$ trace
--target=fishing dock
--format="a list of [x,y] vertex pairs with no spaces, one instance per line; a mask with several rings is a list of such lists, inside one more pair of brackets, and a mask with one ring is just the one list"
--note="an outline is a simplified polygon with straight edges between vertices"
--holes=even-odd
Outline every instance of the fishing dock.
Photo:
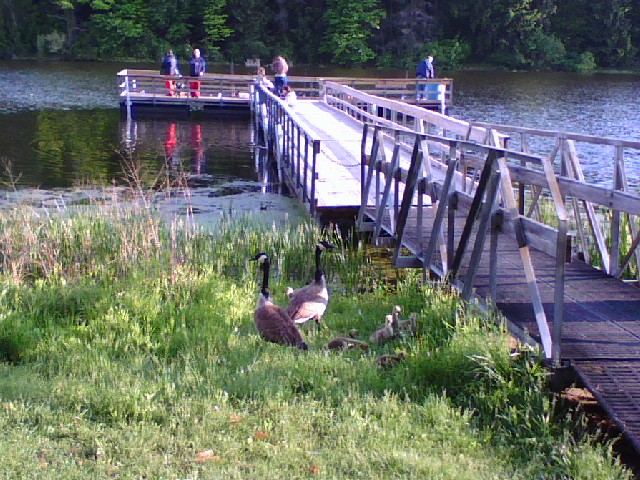
[[[552,369],[572,371],[589,389],[636,450],[640,453],[640,293],[638,273],[640,269],[638,219],[640,212],[640,191],[629,188],[624,161],[640,152],[640,142],[512,126],[465,122],[415,105],[362,91],[342,83],[324,80],[319,98],[300,98],[291,106],[264,89],[252,96],[254,119],[276,161],[280,176],[312,216],[325,223],[335,217],[351,215],[356,229],[377,244],[392,249],[394,267],[423,269],[424,277],[444,279],[456,287],[463,299],[483,309],[500,311],[511,332],[522,341],[539,347]],[[581,161],[595,147],[604,148],[610,160],[609,184],[595,183],[586,180]]]
[[[134,117],[139,114],[167,114],[187,116],[195,112],[202,112],[206,114],[250,114],[252,93],[255,88],[256,77],[251,75],[236,75],[216,73],[208,73],[196,78],[185,76],[180,77],[160,75],[154,71],[125,69],[117,73],[119,102],[121,111],[129,117]],[[453,99],[453,80],[448,78],[428,79],[371,78],[333,77],[329,80],[355,88],[362,92],[374,94],[378,96],[415,104],[426,108],[444,111],[450,106]],[[323,96],[322,87],[327,78],[307,76],[288,76],[288,82],[299,97],[319,99]],[[169,90],[166,85],[167,81],[175,82],[175,95],[169,95]],[[197,90],[191,85],[195,80],[199,83]],[[417,93],[424,94],[424,98],[417,99]]]

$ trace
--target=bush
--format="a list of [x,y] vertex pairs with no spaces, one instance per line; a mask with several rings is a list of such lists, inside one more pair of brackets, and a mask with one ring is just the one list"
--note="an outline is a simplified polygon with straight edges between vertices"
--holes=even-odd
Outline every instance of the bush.
[[377,63],[378,67],[390,67],[394,66],[408,69],[413,72],[418,62],[428,54],[432,54],[435,60],[436,74],[438,70],[456,69],[471,55],[471,44],[456,37],[452,39],[445,39],[437,41],[424,43],[417,43],[411,48],[401,57],[396,57],[391,54],[386,54],[378,58]]
[[536,31],[531,37],[529,45],[529,50],[528,55],[531,59],[531,63],[534,68],[546,68],[561,65],[566,57],[566,52],[565,47],[561,40],[554,35],[549,35],[540,31]]
[[432,53],[436,60],[439,69],[454,69],[460,66],[471,54],[471,45],[457,37],[453,39],[445,39],[427,44],[427,51]]
[[580,54],[575,65],[575,71],[582,73],[593,72],[597,67],[597,63],[596,65],[595,57],[592,53],[587,51]]

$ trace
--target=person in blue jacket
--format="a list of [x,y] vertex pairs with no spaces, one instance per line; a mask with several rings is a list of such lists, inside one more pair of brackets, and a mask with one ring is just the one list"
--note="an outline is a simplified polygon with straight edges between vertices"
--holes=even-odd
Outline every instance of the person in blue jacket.
[[[429,78],[435,78],[435,72],[433,64],[433,56],[429,55],[419,63],[416,70],[416,76],[417,80]],[[423,82],[422,84],[418,85],[416,96],[416,100],[425,99],[425,94],[426,86]]]
[[167,76],[169,78],[165,81],[165,85],[167,89],[167,95],[171,96],[175,96],[177,92],[177,86],[175,80],[171,79],[171,77],[179,77],[180,75],[177,58],[175,56],[172,50],[168,50],[164,57],[162,61],[160,72],[163,75]]
[[[197,78],[201,76],[205,73],[206,64],[204,58],[200,54],[200,50],[196,48],[193,51],[193,55],[190,61],[190,76]],[[191,97],[200,97],[200,81],[194,80],[190,82]]]

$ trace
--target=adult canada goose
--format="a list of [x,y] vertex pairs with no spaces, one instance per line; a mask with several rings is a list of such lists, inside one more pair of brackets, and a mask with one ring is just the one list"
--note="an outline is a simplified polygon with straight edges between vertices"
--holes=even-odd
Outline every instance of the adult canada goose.
[[259,333],[263,339],[278,344],[294,346],[303,350],[307,350],[308,346],[304,341],[300,332],[291,318],[284,309],[274,304],[271,299],[269,288],[269,280],[270,260],[267,254],[263,253],[259,253],[251,260],[258,261],[263,272],[263,279],[261,293],[258,299],[258,303],[255,313],[255,322]]
[[310,320],[314,320],[319,323],[326,309],[329,298],[329,293],[327,289],[326,278],[321,265],[321,256],[324,251],[336,248],[336,246],[326,241],[321,241],[316,245],[315,254],[315,264],[316,268],[314,281],[304,287],[294,290],[289,287],[286,292],[290,299],[287,312],[296,324],[303,324]]

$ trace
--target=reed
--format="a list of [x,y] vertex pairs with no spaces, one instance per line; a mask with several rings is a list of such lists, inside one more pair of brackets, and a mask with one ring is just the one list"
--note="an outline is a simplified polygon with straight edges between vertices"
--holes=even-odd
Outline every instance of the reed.
[[[147,207],[131,208],[120,205],[91,210],[45,215],[27,207],[0,213],[3,288],[0,293],[0,451],[6,476],[20,478],[380,478],[631,478],[608,449],[579,433],[580,417],[557,409],[545,387],[546,375],[533,353],[516,360],[510,357],[503,328],[467,306],[445,284],[423,284],[419,273],[405,273],[394,286],[380,286],[365,249],[353,250],[344,242],[338,252],[325,255],[327,273],[335,292],[318,333],[304,332],[311,349],[304,353],[260,340],[252,320],[259,286],[259,272],[249,258],[262,250],[273,255],[273,295],[283,305],[285,285],[305,281],[313,270],[313,247],[320,236],[335,236],[311,225],[263,226],[250,217],[223,217],[212,231],[188,223],[163,221]],[[418,337],[401,339],[363,351],[331,352],[323,348],[330,339],[355,327],[367,339],[396,304],[419,315]],[[378,354],[406,351],[407,361],[387,371],[375,365]]]

